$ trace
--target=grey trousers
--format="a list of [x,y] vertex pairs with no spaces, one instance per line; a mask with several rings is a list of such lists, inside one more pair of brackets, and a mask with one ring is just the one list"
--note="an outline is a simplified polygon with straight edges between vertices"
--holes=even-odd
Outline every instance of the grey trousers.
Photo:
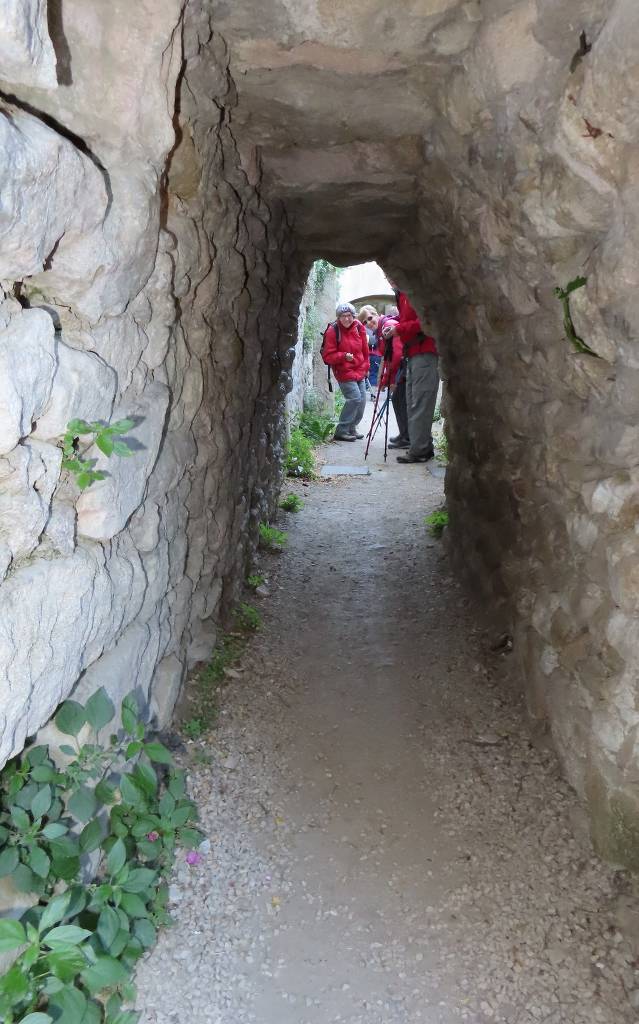
[[432,424],[439,384],[438,358],[435,354],[426,353],[413,356],[408,359],[406,390],[408,425],[410,444],[408,454],[419,456],[429,455],[432,445]]
[[366,407],[366,392],[364,380],[356,382],[352,381],[339,383],[340,389],[346,401],[343,408],[335,431],[337,435],[345,435],[353,432],[363,417]]

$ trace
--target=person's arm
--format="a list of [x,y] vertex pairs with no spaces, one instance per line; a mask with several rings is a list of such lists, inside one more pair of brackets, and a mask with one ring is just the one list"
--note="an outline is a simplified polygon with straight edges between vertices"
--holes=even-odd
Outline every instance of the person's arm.
[[340,350],[337,343],[337,338],[335,330],[331,323],[326,332],[324,349],[322,355],[324,362],[328,365],[333,367],[346,365],[347,361],[345,357],[345,353]]
[[406,301],[403,312],[404,316],[398,323],[394,334],[401,339],[403,343],[409,342],[419,334],[424,334],[424,332],[416,311],[408,301]]

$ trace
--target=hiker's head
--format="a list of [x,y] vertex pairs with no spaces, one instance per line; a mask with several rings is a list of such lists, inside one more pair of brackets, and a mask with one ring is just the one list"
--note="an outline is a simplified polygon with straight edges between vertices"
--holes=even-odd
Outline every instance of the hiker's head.
[[355,316],[355,309],[353,305],[349,303],[339,303],[336,308],[336,315],[341,324],[347,327],[353,323]]
[[380,315],[374,307],[370,305],[365,305],[359,309],[358,317],[361,322],[371,329],[375,330],[377,327]]

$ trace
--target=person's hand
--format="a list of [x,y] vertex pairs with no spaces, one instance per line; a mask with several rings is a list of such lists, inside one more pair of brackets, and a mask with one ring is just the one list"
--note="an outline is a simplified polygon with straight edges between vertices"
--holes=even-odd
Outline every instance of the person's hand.
[[390,392],[391,396],[395,393],[396,387],[396,385],[392,385],[390,388]]
[[354,358],[353,354],[349,352],[345,352],[344,355],[347,362],[351,362],[355,359]]
[[392,337],[397,333],[395,325],[388,325],[383,327],[382,334],[385,339]]

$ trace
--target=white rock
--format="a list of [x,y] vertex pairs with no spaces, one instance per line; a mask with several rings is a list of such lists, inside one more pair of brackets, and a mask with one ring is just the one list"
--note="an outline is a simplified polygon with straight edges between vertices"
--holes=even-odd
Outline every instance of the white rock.
[[43,559],[17,569],[0,587],[0,765],[22,748],[27,736],[33,735],[49,718],[59,703],[67,697],[81,673],[117,638],[139,612],[146,584],[143,568],[130,546],[119,544],[113,546],[107,561],[101,548],[94,546],[89,550],[79,547],[71,557]]
[[7,546],[14,561],[30,554],[36,547],[49,517],[49,509],[53,490],[59,478],[62,453],[59,448],[42,442],[32,441],[19,445],[7,456],[0,459],[0,541]]
[[152,693],[151,712],[159,728],[165,728],[170,724],[172,715],[185,674],[185,667],[175,654],[171,654],[160,662],[155,670],[151,683]]
[[22,438],[31,433],[33,421],[41,414],[49,399],[56,366],[53,322],[48,314],[40,310],[25,310],[12,318],[4,331],[0,332],[0,455],[10,452]]
[[0,152],[4,153],[0,168],[0,190],[3,200],[0,210],[0,279],[19,280],[37,273],[50,261],[51,265],[80,239],[91,235],[104,218],[107,205],[107,196],[103,176],[93,162],[67,139],[31,115],[13,110],[11,116],[0,118]]
[[122,405],[114,414],[115,419],[127,417],[141,417],[141,422],[131,432],[130,437],[141,446],[128,458],[113,457],[108,459],[97,451],[88,453],[92,456],[97,455],[97,468],[106,470],[109,474],[108,478],[95,484],[82,494],[77,504],[78,514],[78,534],[100,540],[107,540],[119,533],[142,502],[148,477],[156,461],[160,447],[169,398],[168,388],[154,382],[145,391],[143,396],[129,402],[124,399]]
[[58,365],[53,382],[50,399],[42,415],[37,421],[34,436],[45,440],[60,437],[65,431],[70,419],[110,420],[117,380],[115,372],[95,354],[71,347],[57,340],[56,351]]
[[0,77],[6,82],[52,90],[57,87],[56,62],[55,53],[47,30],[47,0],[3,0],[0,36]]

